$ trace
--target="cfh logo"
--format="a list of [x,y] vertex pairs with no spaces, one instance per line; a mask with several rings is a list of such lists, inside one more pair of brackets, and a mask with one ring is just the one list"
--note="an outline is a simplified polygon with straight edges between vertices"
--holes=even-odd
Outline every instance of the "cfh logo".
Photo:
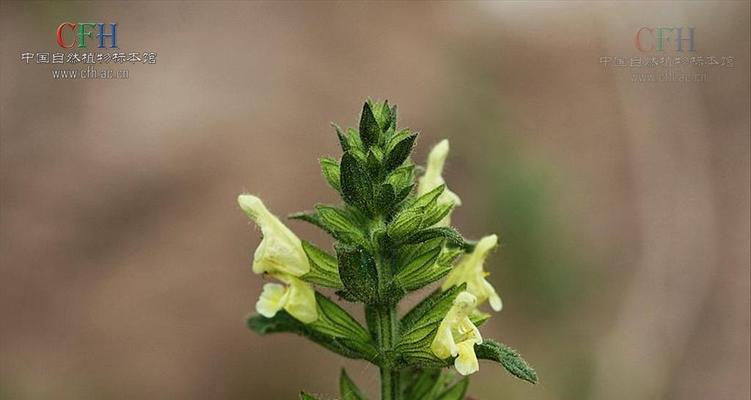
[[642,27],[636,33],[634,40],[635,47],[641,52],[663,52],[667,49],[673,49],[677,52],[682,52],[686,51],[691,52],[695,52],[694,43],[694,27]]
[[[117,48],[116,40],[117,24],[115,23],[106,24],[102,23],[86,23],[80,22],[76,24],[69,22],[64,22],[58,26],[56,35],[58,45],[62,48],[71,48],[77,44],[79,48],[87,48],[87,44],[86,39],[93,39],[93,35],[95,31],[98,39],[98,48],[105,48],[105,41],[108,39],[110,43],[110,48]],[[67,30],[73,33],[72,37],[66,42],[65,36],[72,36],[64,34]],[[109,25],[109,33],[106,33],[108,29],[105,27]]]

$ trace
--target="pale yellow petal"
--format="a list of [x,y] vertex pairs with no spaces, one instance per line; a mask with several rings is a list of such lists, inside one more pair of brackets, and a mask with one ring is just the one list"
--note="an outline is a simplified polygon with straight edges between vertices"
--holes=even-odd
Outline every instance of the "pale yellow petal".
[[263,238],[254,255],[253,269],[254,273],[281,273],[300,277],[311,269],[299,238],[274,215],[269,211],[258,197],[247,194],[238,196],[238,203],[243,211],[261,228]]
[[288,313],[298,320],[306,324],[314,322],[318,319],[317,305],[315,297],[315,292],[311,285],[296,278],[289,278],[290,287],[288,288],[289,292],[289,296],[284,308]]
[[496,291],[490,283],[485,278],[487,274],[484,269],[484,264],[491,251],[497,246],[498,240],[497,235],[490,235],[482,238],[475,246],[474,250],[470,253],[463,256],[452,270],[447,276],[442,285],[442,289],[446,290],[451,287],[466,283],[467,287],[467,291],[476,296],[478,305],[490,300],[492,309],[499,312],[502,307],[502,302]]
[[497,312],[501,311],[503,306],[502,301],[500,297],[497,293],[493,287],[489,282],[485,281],[486,292],[488,295],[489,302],[492,309]]
[[478,371],[479,369],[479,363],[474,350],[475,341],[470,340],[457,343],[458,351],[458,357],[454,360],[454,365],[457,371],[462,375],[466,376]]
[[256,304],[256,308],[257,312],[265,317],[270,318],[274,317],[279,310],[283,308],[287,295],[285,287],[283,285],[275,283],[268,283],[263,286],[263,291]]
[[[430,151],[424,176],[419,179],[417,193],[420,196],[446,183],[445,182],[442,173],[449,150],[449,141],[445,139],[440,142]],[[437,200],[438,204],[453,204],[457,206],[461,205],[461,200],[458,195],[446,188]],[[441,220],[434,226],[450,226],[450,217],[451,211]]]
[[438,358],[443,359],[447,358],[451,356],[456,356],[458,351],[451,332],[450,324],[444,320],[441,324],[431,345],[431,350]]

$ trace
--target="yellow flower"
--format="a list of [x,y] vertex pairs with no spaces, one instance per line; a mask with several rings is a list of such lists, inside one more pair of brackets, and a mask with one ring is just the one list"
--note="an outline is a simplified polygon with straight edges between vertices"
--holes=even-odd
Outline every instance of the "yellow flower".
[[299,277],[309,272],[310,266],[306,255],[302,247],[300,239],[275,216],[269,211],[258,197],[247,194],[238,196],[238,203],[247,216],[257,224],[261,229],[263,237],[254,255],[253,270],[256,274],[268,273],[273,275],[281,273]]
[[317,310],[314,290],[311,285],[298,278],[310,271],[309,261],[303,249],[300,239],[275,216],[269,211],[258,197],[252,195],[244,194],[238,197],[238,202],[241,208],[261,229],[263,237],[254,255],[253,270],[256,274],[267,274],[283,282],[288,286],[272,283],[267,283],[255,307],[261,315],[271,318],[282,308],[294,317],[304,323],[311,323],[317,319]]
[[[446,183],[442,176],[442,172],[449,149],[449,143],[446,138],[434,146],[429,154],[426,168],[424,176],[419,179],[418,186],[418,197]],[[436,202],[440,204],[446,204],[450,203],[460,207],[461,199],[453,192],[446,188]],[[435,225],[437,226],[450,226],[450,213]]]
[[479,371],[479,364],[474,349],[474,344],[482,344],[482,338],[478,329],[472,322],[469,317],[477,305],[477,298],[469,292],[463,291],[457,295],[451,308],[442,321],[431,345],[431,350],[437,357],[444,359],[451,356],[455,357],[454,364],[457,371],[464,376]]
[[502,308],[502,303],[501,299],[491,284],[485,278],[488,274],[483,268],[484,263],[491,250],[496,247],[498,240],[497,235],[491,235],[482,238],[476,245],[472,253],[462,257],[457,264],[447,276],[442,286],[443,290],[463,283],[467,283],[467,291],[477,297],[478,304],[481,304],[488,299],[492,309],[499,312]]
[[274,317],[279,310],[284,309],[295,318],[304,323],[312,323],[318,319],[314,290],[310,285],[294,277],[285,277],[289,286],[285,286],[277,283],[268,283],[264,285],[263,291],[256,305],[257,312],[265,317],[270,318]]

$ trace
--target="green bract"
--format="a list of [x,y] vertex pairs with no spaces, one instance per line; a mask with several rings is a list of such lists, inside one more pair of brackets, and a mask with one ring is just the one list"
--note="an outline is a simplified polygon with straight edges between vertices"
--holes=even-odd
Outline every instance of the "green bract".
[[[330,252],[299,238],[274,216],[255,195],[240,195],[239,202],[246,214],[261,227],[264,238],[254,258],[254,272],[272,277],[282,283],[267,283],[257,308],[260,314],[248,317],[248,327],[261,335],[284,332],[301,335],[342,356],[365,360],[381,368],[381,399],[438,400],[459,400],[464,398],[470,381],[445,368],[453,365],[460,374],[468,375],[479,369],[478,359],[495,361],[515,376],[532,383],[538,382],[534,370],[512,349],[495,341],[483,339],[478,328],[491,316],[478,309],[488,298],[496,311],[500,310],[500,298],[485,277],[484,260],[496,246],[497,236],[488,236],[478,243],[467,240],[450,225],[450,214],[460,203],[459,197],[447,188],[442,172],[449,149],[448,141],[444,140],[431,151],[426,170],[416,166],[409,159],[418,135],[409,129],[397,128],[397,106],[369,101],[363,105],[358,129],[334,127],[343,153],[339,158],[324,157],[320,159],[322,175],[329,186],[340,193],[343,203],[335,205],[317,204],[313,210],[290,215],[291,219],[306,221],[324,230],[335,240]],[[397,305],[405,295],[445,278],[438,288],[401,317],[397,316]],[[365,326],[331,299],[315,289],[327,288],[341,300],[364,304]],[[340,380],[340,399],[355,400],[367,398],[342,369]],[[321,399],[302,391],[300,399]],[[418,183],[418,171],[425,171]]]

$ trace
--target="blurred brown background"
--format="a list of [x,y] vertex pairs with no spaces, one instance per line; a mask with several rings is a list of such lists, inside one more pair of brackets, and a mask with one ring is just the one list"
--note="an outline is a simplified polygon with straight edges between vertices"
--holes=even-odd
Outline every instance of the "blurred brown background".
[[[535,387],[513,379],[496,365],[482,364],[469,389],[479,399],[749,399],[749,195],[749,2],[635,3],[247,3],[243,2],[27,3],[2,1],[0,68],[0,399],[293,399],[300,388],[334,397],[341,365],[372,395],[377,395],[377,371],[361,362],[344,361],[295,336],[256,337],[243,326],[264,282],[250,272],[250,257],[260,238],[234,203],[237,194],[245,190],[260,195],[280,215],[337,199],[318,174],[317,157],[339,152],[329,121],[352,127],[365,97],[386,98],[400,107],[400,123],[422,132],[415,161],[422,162],[430,146],[445,136],[453,143],[446,180],[465,202],[454,214],[454,222],[467,237],[498,233],[503,245],[487,265],[506,306],[482,331],[515,347],[537,368],[542,382]],[[118,43],[122,51],[157,51],[157,64],[131,66],[129,80],[52,80],[50,65],[26,65],[19,60],[23,51],[58,51],[54,30],[62,21],[118,22]],[[633,83],[628,69],[604,68],[600,56],[644,56],[633,47],[634,33],[643,27],[694,26],[697,56],[735,56],[735,67],[690,67],[690,71],[707,72],[707,82]],[[313,228],[292,222],[299,235],[324,246],[327,239]]]

